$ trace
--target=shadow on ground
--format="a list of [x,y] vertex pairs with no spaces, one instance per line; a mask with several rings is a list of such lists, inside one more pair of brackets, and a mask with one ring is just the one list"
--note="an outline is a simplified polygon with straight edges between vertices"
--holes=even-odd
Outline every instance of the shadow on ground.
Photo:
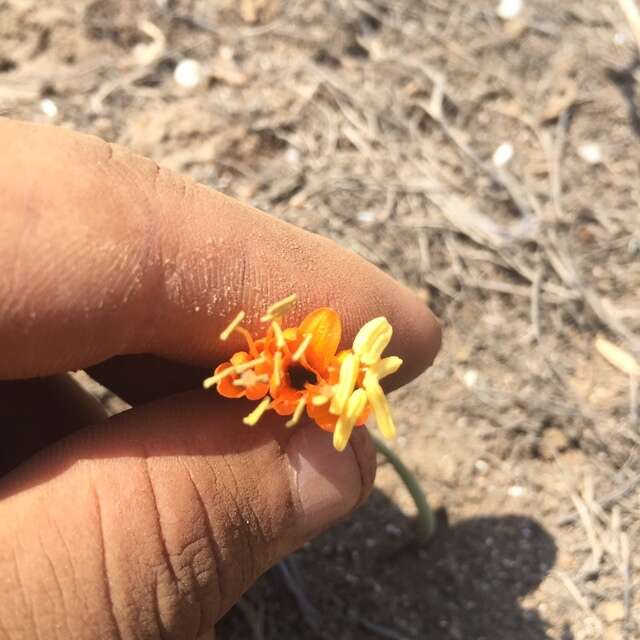
[[324,535],[293,556],[293,566],[302,577],[305,594],[318,610],[320,622],[317,632],[312,631],[287,587],[280,571],[271,571],[246,595],[245,606],[232,610],[218,627],[219,638],[331,638],[345,640],[370,638],[454,640],[543,640],[548,638],[545,621],[535,611],[524,608],[519,601],[538,587],[556,561],[556,546],[550,535],[533,519],[516,515],[470,518],[448,526],[444,517],[438,533],[429,545],[420,547],[411,542],[412,524],[381,492],[376,491],[365,507],[353,518]]

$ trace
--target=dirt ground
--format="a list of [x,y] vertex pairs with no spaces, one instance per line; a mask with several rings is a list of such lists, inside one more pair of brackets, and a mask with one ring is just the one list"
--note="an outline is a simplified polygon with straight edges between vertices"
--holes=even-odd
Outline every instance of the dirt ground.
[[[617,0],[525,0],[519,16],[505,20],[496,13],[497,0],[219,0],[50,0],[0,0],[0,113],[29,120],[54,122],[119,142],[270,213],[335,239],[414,288],[443,319],[446,345],[434,368],[392,399],[400,435],[394,446],[423,483],[440,518],[439,534],[426,546],[414,544],[411,501],[390,467],[382,465],[372,500],[351,520],[302,549],[291,560],[320,619],[300,611],[279,569],[268,574],[219,625],[220,638],[326,638],[587,640],[640,637],[640,475],[638,377],[628,375],[640,358],[640,180],[640,65],[634,32]],[[176,81],[176,66],[187,58],[198,62],[193,87]],[[616,344],[625,355],[602,356]]]

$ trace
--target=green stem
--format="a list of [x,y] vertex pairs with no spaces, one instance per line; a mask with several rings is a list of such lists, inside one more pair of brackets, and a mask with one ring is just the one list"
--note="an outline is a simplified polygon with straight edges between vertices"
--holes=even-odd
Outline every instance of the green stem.
[[428,503],[426,496],[415,475],[408,469],[399,456],[382,441],[375,436],[372,435],[377,451],[382,454],[393,467],[409,492],[416,506],[417,510],[416,522],[417,528],[416,534],[419,541],[423,543],[428,541],[435,532],[436,527],[436,523],[434,515]]

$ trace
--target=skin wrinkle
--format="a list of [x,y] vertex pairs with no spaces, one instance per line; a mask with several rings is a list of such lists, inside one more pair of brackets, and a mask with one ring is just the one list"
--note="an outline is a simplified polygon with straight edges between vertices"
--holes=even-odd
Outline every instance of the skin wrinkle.
[[[67,609],[67,605],[63,587],[59,579],[53,562],[40,535],[40,539],[43,556],[47,563],[54,581],[57,593],[62,603],[63,618],[66,629],[66,634],[62,637],[67,638],[71,638],[72,636],[68,622]],[[57,616],[55,610],[55,597],[51,598],[53,617],[56,622],[55,626],[57,635],[59,633],[57,621]]]
[[160,585],[158,580],[158,576],[156,574],[155,579],[154,597],[151,597],[154,616],[156,624],[156,630],[160,639],[161,640],[166,640],[167,638],[165,631],[164,624],[162,620],[161,605],[160,607],[161,598],[159,593],[160,589]]
[[[190,584],[185,585],[184,580],[179,577],[177,572],[173,566],[173,557],[188,559],[192,547],[200,547],[186,563],[190,570],[194,585],[199,606],[196,608],[197,619],[190,625],[196,629],[200,628],[202,619],[207,617],[203,610],[209,594],[203,593],[199,579],[201,575],[210,577],[211,571],[207,566],[197,571],[195,567],[197,556],[210,550],[211,544],[206,536],[199,535],[196,539],[186,544],[179,553],[173,554],[169,551],[165,537],[162,533],[163,529],[161,523],[160,509],[158,499],[152,487],[157,514],[158,524],[162,540],[163,554],[166,563],[170,564],[173,569],[172,575],[178,594],[182,599],[192,591]],[[155,610],[160,611],[158,603],[154,602]],[[190,480],[193,486],[193,480],[188,473]],[[158,602],[162,599],[157,595]],[[184,461],[180,463],[184,467]],[[200,634],[196,632],[194,637]],[[151,477],[151,471],[148,476]]]
[[[216,541],[218,537],[225,539],[223,536],[214,536],[214,547],[217,551],[215,558],[218,575],[219,588],[221,597],[219,603],[219,610],[218,615],[222,615],[227,606],[231,606],[231,599],[227,593],[225,587],[226,584],[232,585],[232,581],[222,573],[226,563],[226,557],[223,561],[223,551],[226,551],[228,556],[228,548]],[[220,482],[218,474],[208,458],[204,457],[204,461],[208,469],[208,477],[213,480],[214,490],[214,494],[218,496],[222,495],[219,489]],[[222,531],[233,531],[235,526],[230,516],[228,509],[223,508],[219,511],[223,514],[226,521]],[[205,513],[209,512],[205,508]],[[197,494],[201,497],[201,493]]]
[[[64,548],[70,570],[70,577],[72,584],[72,597],[75,599],[82,599],[85,605],[84,598],[81,590],[78,589],[78,583],[75,568],[73,564],[73,556],[56,520],[49,512],[48,515],[48,522],[52,531],[54,531]],[[71,626],[69,620],[69,609],[63,588],[60,592],[63,603],[63,609],[65,613],[65,619],[69,633],[67,638],[72,638]],[[80,621],[81,625],[85,625],[84,607],[79,608],[81,620]],[[54,572],[53,561],[49,558],[51,564]]]
[[[171,554],[163,530],[159,498],[153,485],[151,466],[147,465],[147,473],[153,494],[154,502],[165,562],[173,568],[172,576],[177,588],[177,592],[180,597],[192,591],[191,585],[185,585],[173,564],[173,558],[178,557],[186,560],[186,565],[190,570],[198,605],[197,610],[198,619],[190,625],[195,636],[200,634],[195,631],[208,623],[209,628],[213,623],[213,616],[205,610],[211,599],[215,594],[201,584],[199,576],[207,576],[207,582],[211,584],[211,567],[206,564],[197,569],[197,556],[204,554],[216,564],[214,572],[217,578],[218,570],[217,549],[213,549],[214,540],[205,508],[190,471],[183,460],[178,459],[181,467],[184,471],[184,477],[188,479],[191,486],[196,494],[196,499],[200,506],[201,517],[205,519],[203,532],[196,534],[196,539],[186,544],[178,554]],[[201,547],[189,560],[190,549],[195,546]],[[161,605],[158,610],[163,610]]]
[[[223,486],[227,495],[232,502],[235,509],[234,513],[240,521],[234,528],[241,532],[243,524],[250,524],[244,521],[243,512],[237,500],[238,492],[238,485],[235,476],[225,455],[221,454],[218,458],[227,471],[227,475],[232,479],[233,487],[231,491],[223,480]],[[247,574],[247,561],[253,564],[254,560],[250,543],[249,535],[241,536],[244,548],[244,552],[240,554],[243,560],[240,564],[242,575],[241,579],[244,584],[248,584],[248,580],[252,574],[251,569]],[[234,519],[230,518],[232,524]]]
[[181,583],[173,564],[172,554],[169,552],[163,530],[162,521],[157,496],[151,478],[148,460],[145,454],[142,458],[145,473],[145,477],[151,497],[151,503],[153,507],[157,526],[158,538],[163,559],[178,593],[182,592]]
[[[263,510],[264,514],[258,514],[255,508],[251,505],[252,512],[256,520],[256,525],[261,539],[263,540],[262,549],[268,553],[266,557],[262,558],[262,566],[269,566],[280,557],[282,551],[275,546],[278,541],[277,536],[273,533],[278,530],[280,523],[273,522],[273,514],[268,511],[268,504],[264,503]],[[282,447],[278,446],[275,457],[272,461],[269,467],[264,469],[264,477],[276,477],[283,475],[289,478],[289,462]],[[284,502],[285,506],[283,519],[292,520],[294,502],[291,483],[287,481],[286,485],[287,493],[285,501],[280,495],[280,501]],[[253,575],[257,577],[257,572]],[[260,501],[256,502],[259,506]]]
[[[119,172],[123,178],[132,184],[135,192],[141,195],[144,203],[143,209],[147,223],[143,232],[138,239],[142,247],[141,254],[136,261],[140,272],[139,280],[144,283],[144,291],[148,291],[147,298],[153,300],[161,291],[164,284],[162,264],[163,264],[163,248],[167,245],[158,241],[158,218],[162,216],[163,212],[155,212],[152,200],[145,186],[144,181],[136,181],[134,173],[129,173],[127,161],[134,155],[118,145],[106,143],[110,150],[108,165],[119,167],[124,164],[123,170]],[[155,305],[140,304],[141,313],[137,314],[138,322],[129,327],[124,327],[125,335],[129,334],[123,345],[121,352],[125,351],[124,344],[143,343],[150,339],[156,331],[157,318],[158,314]],[[155,162],[148,160],[153,170],[153,178],[151,190],[155,194],[157,187],[157,182],[161,169]],[[124,303],[129,296],[125,296]]]
[[102,510],[99,493],[94,485],[93,490],[96,509],[96,513],[98,521],[98,529],[100,537],[97,542],[102,554],[102,561],[104,576],[105,593],[107,600],[116,637],[114,640],[126,640],[120,627],[112,594],[112,586],[108,567],[107,550]]
[[7,640],[10,638],[8,628],[4,626],[2,619],[0,617],[0,638],[3,638]]
[[[204,502],[203,498],[190,470],[182,463],[186,470],[194,491],[194,495],[200,511],[206,531],[209,548],[215,565],[215,575],[210,582],[217,586],[215,599],[217,603],[218,612],[212,617],[217,618],[219,615],[219,610],[224,599],[223,587],[220,578],[220,572],[221,560],[220,553]],[[203,597],[200,601],[201,605],[200,624],[198,632],[198,637],[206,631],[210,625],[204,623],[209,622],[206,613],[206,605]]]
[[18,590],[22,598],[24,612],[29,619],[30,620],[32,632],[39,638],[39,633],[31,600],[28,596],[29,592],[25,590],[24,585],[19,566],[16,549],[11,545],[11,555],[14,567]]
[[[156,525],[160,550],[163,559],[162,568],[168,570],[175,594],[167,597],[175,609],[180,610],[182,602],[188,602],[191,589],[189,584],[184,585],[184,579],[180,577],[174,563],[174,558],[183,559],[187,554],[188,548],[199,541],[195,540],[185,545],[179,553],[173,555],[169,550],[162,520],[160,505],[153,481],[147,453],[142,456],[145,478],[147,482],[156,521]],[[153,605],[155,612],[159,613],[158,624],[158,631],[164,638],[168,630],[162,615],[163,607],[161,603],[163,599],[160,593],[160,585],[157,572],[155,572],[155,593]],[[199,620],[196,624],[190,624],[197,629],[199,625]],[[172,616],[177,615],[173,611]],[[187,563],[190,568],[191,563]]]

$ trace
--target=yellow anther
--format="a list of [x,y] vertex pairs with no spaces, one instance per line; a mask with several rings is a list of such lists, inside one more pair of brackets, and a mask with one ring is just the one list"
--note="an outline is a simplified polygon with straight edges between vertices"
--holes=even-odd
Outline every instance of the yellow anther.
[[270,322],[276,317],[286,314],[295,304],[297,300],[297,294],[291,294],[291,295],[275,303],[268,307],[266,314],[261,317],[261,321],[266,322]]
[[344,359],[340,367],[339,378],[331,403],[330,410],[334,415],[339,415],[342,413],[347,401],[353,392],[358,377],[360,361],[358,357],[353,354],[348,354]]
[[359,356],[364,365],[370,365],[379,360],[382,353],[391,339],[393,331],[391,326],[385,317],[378,317],[368,322],[360,329],[355,338],[353,344],[353,352]]
[[304,396],[299,399],[294,412],[291,419],[286,422],[285,427],[290,428],[297,425],[304,411],[306,404],[306,399]]
[[236,374],[241,374],[253,368],[258,365],[265,363],[265,357],[261,356],[253,360],[234,366],[233,369]]
[[203,385],[204,389],[208,389],[215,385],[223,379],[235,373],[235,370],[233,366],[230,366],[219,373],[212,376],[208,378],[203,381]]
[[312,397],[311,401],[312,405],[317,406],[321,406],[329,402],[329,397],[328,397],[324,395],[316,395]]
[[367,369],[378,378],[378,381],[396,372],[403,363],[402,359],[396,356],[390,356],[376,362]]
[[276,340],[276,345],[278,349],[283,349],[286,344],[282,329],[279,323],[275,320],[271,322],[271,327],[274,333]]
[[387,400],[376,376],[372,373],[368,371],[364,376],[363,385],[367,398],[373,409],[378,427],[383,436],[387,439],[391,439],[395,437],[396,431],[391,415]]
[[243,423],[249,426],[254,426],[268,409],[271,403],[271,399],[268,395],[260,402],[254,410],[243,419]]
[[338,419],[333,436],[333,446],[338,451],[343,451],[347,444],[351,435],[357,419],[361,415],[367,404],[367,395],[363,389],[357,389],[348,399],[345,409]]
[[226,341],[229,337],[238,327],[245,317],[245,311],[240,311],[226,328],[221,332],[220,337],[220,341]]
[[274,358],[273,373],[273,383],[276,388],[280,387],[282,380],[282,354],[280,351],[276,351]]
[[296,362],[300,360],[306,351],[311,341],[313,336],[310,334],[306,334],[302,341],[292,356],[292,361]]

